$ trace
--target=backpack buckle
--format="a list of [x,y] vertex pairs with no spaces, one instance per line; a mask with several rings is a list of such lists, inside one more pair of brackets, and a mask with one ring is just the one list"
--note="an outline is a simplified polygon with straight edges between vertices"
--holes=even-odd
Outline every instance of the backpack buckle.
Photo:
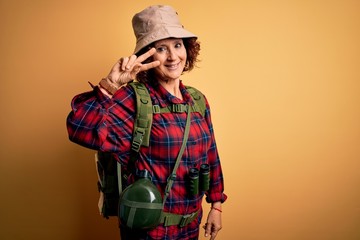
[[172,112],[179,113],[186,112],[187,108],[187,105],[181,104],[173,104],[172,107]]
[[160,107],[159,105],[153,105],[153,113],[156,113],[157,114],[161,112]]
[[142,144],[144,133],[145,135],[145,130],[142,128],[137,128],[134,133],[134,137],[132,142],[131,149],[136,152],[139,152],[141,144]]
[[195,218],[195,214],[196,216],[198,212],[197,211],[190,214],[184,215],[183,215],[180,221],[179,226],[179,227],[183,227],[187,225],[192,222]]

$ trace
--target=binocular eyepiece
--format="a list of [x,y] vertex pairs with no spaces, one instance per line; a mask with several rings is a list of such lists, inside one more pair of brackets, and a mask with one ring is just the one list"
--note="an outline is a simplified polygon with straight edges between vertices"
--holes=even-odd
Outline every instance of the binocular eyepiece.
[[209,190],[210,176],[210,168],[209,164],[201,164],[200,169],[200,170],[196,168],[190,168],[189,173],[189,189],[190,195],[194,196],[198,194],[201,192],[207,191]]

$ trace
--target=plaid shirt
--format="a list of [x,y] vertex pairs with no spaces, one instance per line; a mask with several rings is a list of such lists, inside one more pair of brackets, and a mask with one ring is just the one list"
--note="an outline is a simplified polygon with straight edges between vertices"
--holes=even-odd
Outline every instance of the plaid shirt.
[[[72,110],[67,119],[67,126],[70,140],[88,148],[115,153],[125,170],[129,159],[133,130],[133,124],[136,111],[136,100],[134,90],[129,86],[125,86],[116,92],[112,99],[105,97],[97,86],[92,91],[76,95],[72,101]],[[198,168],[203,163],[208,163],[210,167],[210,190],[205,193],[207,202],[225,201],[227,197],[223,192],[224,188],[222,171],[215,141],[208,102],[206,100],[206,107],[205,118],[198,112],[191,113],[191,123],[188,141],[177,172],[177,176],[165,205],[164,211],[182,215],[191,213],[200,209],[204,193],[190,197],[187,189],[189,169],[193,167]],[[163,113],[153,115],[153,121],[150,138],[150,146],[141,148],[136,167],[141,170],[146,169],[151,173],[153,182],[163,195],[169,176],[174,166],[176,158],[182,144],[186,119],[186,113]],[[145,234],[144,239],[186,239],[197,238],[202,215],[202,211],[197,220],[182,228],[175,226],[165,227],[161,225]],[[179,85],[183,96],[183,100],[178,99],[166,91],[160,84],[146,85],[153,103],[164,107],[174,103],[183,103],[193,104],[191,97],[182,83]],[[130,178],[128,185],[132,182],[134,178]]]

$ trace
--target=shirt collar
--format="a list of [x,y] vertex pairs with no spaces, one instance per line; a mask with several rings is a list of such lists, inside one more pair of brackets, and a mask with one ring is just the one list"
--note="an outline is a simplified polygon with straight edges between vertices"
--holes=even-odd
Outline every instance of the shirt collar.
[[162,85],[157,82],[147,86],[150,90],[150,95],[154,103],[160,105],[160,107],[165,107],[172,104],[187,104],[192,105],[193,103],[190,95],[183,84],[181,80],[180,83],[179,87],[183,97],[183,100],[180,99],[174,96],[167,91]]

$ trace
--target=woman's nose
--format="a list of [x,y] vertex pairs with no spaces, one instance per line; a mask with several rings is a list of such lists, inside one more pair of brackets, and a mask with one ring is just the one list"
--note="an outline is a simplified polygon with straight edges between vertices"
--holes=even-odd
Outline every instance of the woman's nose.
[[172,60],[175,59],[176,55],[174,50],[169,48],[167,51],[167,56],[168,54],[167,58],[168,60]]

